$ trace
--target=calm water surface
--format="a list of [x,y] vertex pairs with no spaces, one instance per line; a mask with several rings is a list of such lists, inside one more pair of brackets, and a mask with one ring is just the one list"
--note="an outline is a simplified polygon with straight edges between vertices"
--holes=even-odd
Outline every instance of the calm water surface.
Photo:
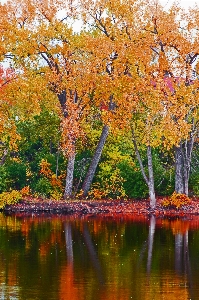
[[48,216],[39,216],[35,215],[27,216],[6,216],[0,213],[0,299],[47,300],[103,300],[124,300],[129,299],[140,300],[165,299],[174,300],[199,299],[199,218],[184,220],[177,219],[173,220],[138,217],[106,217]]

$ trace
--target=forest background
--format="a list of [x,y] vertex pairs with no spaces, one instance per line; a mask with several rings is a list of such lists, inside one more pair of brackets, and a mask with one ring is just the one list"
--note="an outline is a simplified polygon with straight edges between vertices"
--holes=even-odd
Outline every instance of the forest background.
[[[55,199],[70,199],[78,197],[103,198],[150,198],[151,207],[156,206],[156,195],[171,195],[174,191],[178,194],[199,195],[198,136],[199,100],[198,96],[199,10],[197,6],[185,11],[175,4],[166,10],[158,1],[132,0],[65,1],[13,0],[0,5],[1,22],[0,29],[1,34],[0,57],[2,64],[0,71],[0,158],[0,193],[19,191],[39,197]],[[76,33],[73,26],[78,21],[81,29]]]

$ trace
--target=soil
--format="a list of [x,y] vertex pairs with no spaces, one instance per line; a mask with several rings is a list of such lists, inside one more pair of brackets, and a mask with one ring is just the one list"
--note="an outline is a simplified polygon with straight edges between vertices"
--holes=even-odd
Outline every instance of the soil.
[[37,199],[30,197],[26,197],[25,199],[14,205],[6,206],[3,211],[8,214],[23,213],[27,214],[36,213],[65,214],[63,215],[70,214],[87,215],[85,214],[94,215],[104,214],[107,215],[132,215],[132,214],[149,216],[153,215],[161,217],[169,217],[195,215],[199,215],[199,199],[195,198],[191,198],[191,203],[178,209],[173,207],[165,208],[161,205],[162,198],[157,198],[157,204],[155,209],[150,208],[148,199],[138,200],[71,200],[64,201],[64,200],[55,201],[49,200]]

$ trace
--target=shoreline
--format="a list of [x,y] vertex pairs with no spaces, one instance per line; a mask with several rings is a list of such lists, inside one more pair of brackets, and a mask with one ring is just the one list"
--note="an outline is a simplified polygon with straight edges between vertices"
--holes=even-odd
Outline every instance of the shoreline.
[[199,203],[198,199],[192,199],[190,204],[182,207],[178,209],[170,207],[171,208],[164,208],[161,204],[162,199],[157,199],[157,204],[155,209],[150,208],[148,199],[138,200],[71,200],[61,200],[57,201],[53,200],[48,200],[29,198],[25,199],[16,204],[7,206],[3,209],[1,211],[7,214],[13,214],[24,213],[24,215],[34,213],[40,214],[41,213],[53,214],[66,215],[74,215],[72,214],[81,215],[91,215],[95,216],[100,215],[138,215],[149,216],[153,215],[157,217],[176,217],[195,216],[199,215]]

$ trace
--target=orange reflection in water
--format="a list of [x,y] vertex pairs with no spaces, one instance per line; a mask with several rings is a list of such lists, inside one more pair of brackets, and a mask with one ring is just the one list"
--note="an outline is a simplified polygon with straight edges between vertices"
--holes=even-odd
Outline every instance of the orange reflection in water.
[[166,273],[161,275],[161,280],[157,280],[153,276],[145,289],[145,294],[144,292],[141,299],[146,300],[161,300],[165,299],[172,300],[186,300],[190,299],[189,295],[189,291],[187,286],[183,283],[187,280],[182,276],[179,276],[175,274]]
[[[78,269],[74,268],[75,256],[73,258],[73,246],[70,250],[70,255],[67,253],[67,258],[61,265],[58,275],[59,276],[58,299],[63,300],[86,300],[88,295],[96,295],[96,298],[91,297],[89,299],[123,300],[132,299],[154,300],[169,299],[185,300],[190,298],[188,284],[187,274],[182,275],[176,273],[174,269],[172,273],[167,272],[160,274],[156,274],[153,269],[150,274],[146,274],[146,269],[141,270],[134,276],[141,276],[133,280],[136,282],[132,290],[131,278],[121,278],[121,269],[118,270],[119,260],[119,252],[123,246],[123,234],[125,234],[125,226],[129,223],[144,223],[149,225],[151,218],[140,215],[123,215],[121,214],[112,216],[100,215],[96,218],[89,216],[90,215],[80,217],[76,216],[51,216],[47,218],[44,216],[33,216],[26,218],[22,215],[13,217],[11,216],[6,217],[0,213],[0,226],[1,226],[12,232],[21,230],[27,245],[26,252],[30,249],[32,245],[29,240],[29,232],[34,228],[48,221],[51,227],[47,235],[39,241],[39,256],[40,260],[45,261],[45,257],[49,254],[51,247],[56,244],[60,246],[60,249],[67,252],[66,248],[67,244],[72,241],[72,236],[68,236],[68,240],[64,240],[64,235],[66,232],[66,224],[73,224],[77,231],[88,245],[85,246],[90,255],[90,259],[95,265],[91,273],[97,276],[98,264],[101,264],[100,257],[97,252],[94,254],[95,247],[89,246],[89,235],[86,241],[86,234],[90,234],[90,243],[99,235],[103,236],[105,240],[110,239],[111,249],[115,247],[109,254],[115,255],[115,266],[112,267],[113,273],[106,271],[105,277],[105,283],[96,283],[95,279],[91,278],[89,283],[80,280],[76,273]],[[199,229],[199,216],[193,216],[188,219],[167,219],[157,218],[155,226],[170,229],[175,236],[179,234],[184,235],[190,230]],[[0,267],[0,273],[7,269],[7,280],[9,286],[17,285],[16,264],[17,258],[5,266],[3,262]],[[105,225],[114,221],[118,225],[110,233]],[[134,253],[126,254],[127,259],[130,259],[130,263]],[[78,270],[84,277],[84,270]],[[134,275],[133,266],[131,271]],[[128,267],[129,263],[127,261],[126,266]],[[2,282],[6,279],[2,277]],[[85,224],[88,226],[85,230]]]
[[79,288],[77,284],[75,284],[74,275],[73,263],[72,262],[64,266],[63,266],[61,271],[60,278],[59,298],[61,300],[76,300],[85,299],[81,297],[84,295],[84,291],[83,291]]

